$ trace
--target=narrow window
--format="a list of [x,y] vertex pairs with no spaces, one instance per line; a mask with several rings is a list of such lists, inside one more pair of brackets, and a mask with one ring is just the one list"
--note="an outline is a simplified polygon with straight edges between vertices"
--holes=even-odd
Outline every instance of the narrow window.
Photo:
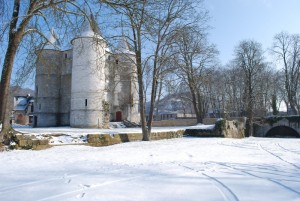
[[38,96],[38,86],[36,86],[36,96]]
[[120,63],[119,62],[118,58],[116,61],[116,64]]
[[39,110],[41,110],[41,104],[39,104]]
[[31,108],[31,112],[34,112],[34,105],[32,103]]
[[85,107],[87,107],[87,99],[85,99]]
[[68,58],[68,56],[66,52],[65,54],[65,58]]

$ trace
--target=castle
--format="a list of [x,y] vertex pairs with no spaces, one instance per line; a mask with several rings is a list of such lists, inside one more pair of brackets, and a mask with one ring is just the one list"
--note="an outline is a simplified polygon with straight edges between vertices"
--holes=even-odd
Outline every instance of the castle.
[[36,91],[34,106],[34,121],[33,125],[37,127],[68,126],[82,128],[107,128],[110,121],[119,121],[126,120],[138,123],[140,120],[138,109],[137,78],[135,63],[135,54],[131,51],[125,38],[121,40],[116,51],[111,51],[106,41],[101,35],[97,26],[86,19],[80,34],[71,41],[73,48],[68,50],[63,51],[59,50],[59,43],[53,30],[45,46],[37,52],[35,91]]

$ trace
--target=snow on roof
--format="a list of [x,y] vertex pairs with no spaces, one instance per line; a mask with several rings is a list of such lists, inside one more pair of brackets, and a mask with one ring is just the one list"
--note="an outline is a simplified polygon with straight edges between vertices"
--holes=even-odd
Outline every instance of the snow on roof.
[[[83,25],[81,29],[81,33],[80,33],[79,37],[95,37],[101,39],[102,39],[104,38],[100,35],[101,34],[96,32],[92,29],[91,24],[95,24],[96,22],[93,22],[92,19],[88,19],[87,16],[84,21]],[[100,29],[98,28],[97,28],[98,30]],[[95,26],[97,25],[93,25]]]
[[48,39],[48,41],[43,48],[43,49],[56,50],[60,50],[60,42],[59,42],[57,34],[56,34],[54,29],[52,28],[49,35],[47,41]]
[[24,96],[15,96],[14,106],[14,110],[17,111],[18,109],[18,111],[22,110],[26,110],[27,106],[28,108],[29,103],[30,103],[34,102],[32,98],[33,97],[28,96],[30,97]]
[[119,54],[117,53],[122,54],[128,54],[135,55],[135,53],[134,52],[130,50],[128,42],[125,36],[123,35],[117,47],[116,53]]

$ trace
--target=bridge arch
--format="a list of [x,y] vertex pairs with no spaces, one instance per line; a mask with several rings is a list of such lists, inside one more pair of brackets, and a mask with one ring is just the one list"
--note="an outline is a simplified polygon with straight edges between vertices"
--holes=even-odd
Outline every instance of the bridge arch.
[[265,137],[269,137],[284,138],[300,138],[300,136],[298,132],[292,128],[288,126],[277,126],[272,128],[266,133]]

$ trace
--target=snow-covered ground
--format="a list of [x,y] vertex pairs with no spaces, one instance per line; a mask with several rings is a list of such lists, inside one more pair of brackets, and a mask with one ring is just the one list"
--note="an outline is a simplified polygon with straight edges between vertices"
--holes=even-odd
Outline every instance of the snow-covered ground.
[[40,151],[33,151],[17,150],[0,153],[0,201],[14,201],[18,200],[27,201],[72,201],[81,200],[94,201],[98,200],[109,201],[157,201],[201,201],[205,200],[214,201],[293,201],[300,200],[300,139],[278,139],[256,138],[235,139],[215,138],[196,138],[184,137],[186,138],[146,142],[133,142],[104,147],[92,147],[79,145],[59,146]]

